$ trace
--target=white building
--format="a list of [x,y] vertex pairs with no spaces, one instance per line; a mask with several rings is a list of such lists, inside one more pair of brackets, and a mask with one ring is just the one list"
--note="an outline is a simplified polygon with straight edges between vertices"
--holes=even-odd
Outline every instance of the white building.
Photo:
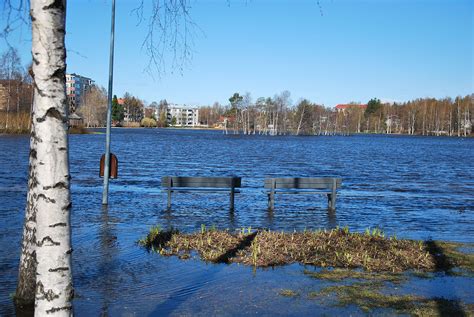
[[183,126],[194,127],[199,125],[199,108],[193,108],[185,106],[172,105],[168,105],[167,110],[167,118],[168,124],[176,126]]
[[70,113],[74,113],[79,106],[81,105],[82,101],[83,94],[90,89],[94,82],[92,79],[73,73],[71,74],[66,74],[66,88],[67,100],[69,105],[69,109]]

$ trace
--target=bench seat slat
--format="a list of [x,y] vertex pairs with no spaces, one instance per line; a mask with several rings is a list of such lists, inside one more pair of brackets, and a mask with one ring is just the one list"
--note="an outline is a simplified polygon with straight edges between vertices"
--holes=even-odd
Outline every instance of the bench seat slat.
[[[275,185],[275,189],[293,189],[291,188],[300,189],[330,189],[332,188],[332,184],[295,184],[297,185],[290,184],[286,184],[276,183]],[[265,188],[267,189],[271,189],[273,185],[269,184],[265,184]],[[340,185],[336,184],[336,188],[340,187]]]
[[239,177],[184,177],[172,177],[166,176],[162,178],[162,186],[167,187],[171,186],[174,187],[203,187],[222,188],[241,187],[241,178]]
[[[297,190],[278,190],[278,189],[273,192],[276,194],[321,194],[325,195],[333,193],[330,191],[319,191],[309,190],[305,191]],[[269,192],[266,193],[269,194]]]
[[[231,191],[227,188],[194,188],[178,187],[180,188],[175,187],[171,187],[171,192],[229,192]],[[235,188],[234,193],[240,193],[240,190],[236,189]],[[168,186],[164,189],[168,190]]]
[[[275,179],[265,179],[265,183],[264,187],[268,189],[272,188],[272,181],[275,180],[275,188],[287,188],[310,189],[327,189],[332,188],[333,184],[334,178],[277,178]],[[336,178],[336,187],[340,187],[343,181],[339,178]]]

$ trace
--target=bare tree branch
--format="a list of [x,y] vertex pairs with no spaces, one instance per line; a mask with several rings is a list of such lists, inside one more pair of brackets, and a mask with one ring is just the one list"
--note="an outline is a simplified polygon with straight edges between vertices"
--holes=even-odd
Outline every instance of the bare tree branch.
[[[149,2],[141,0],[138,5],[132,12],[137,18],[139,24],[146,23],[147,29],[147,33],[143,42],[142,48],[148,56],[149,60],[145,70],[151,75],[157,73],[159,76],[166,72],[166,61],[170,59],[171,71],[177,69],[181,73],[190,61],[193,53],[192,49],[194,42],[195,32],[198,28],[191,18],[190,13],[191,6],[189,0],[153,0]],[[144,12],[151,12],[148,18],[144,18]]]
[[0,38],[4,39],[8,46],[11,46],[8,40],[8,36],[17,29],[24,25],[30,25],[29,12],[29,0],[4,0],[3,2],[2,17],[5,21],[4,26],[0,34]]

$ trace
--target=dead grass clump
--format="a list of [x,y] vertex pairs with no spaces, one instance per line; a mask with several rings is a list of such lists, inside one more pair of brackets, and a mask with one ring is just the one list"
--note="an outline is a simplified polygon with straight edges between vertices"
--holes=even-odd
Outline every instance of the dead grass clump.
[[185,234],[175,231],[156,232],[156,228],[152,228],[148,236],[139,243],[164,255],[174,255],[182,257],[189,257],[190,252],[196,251],[203,260],[218,263],[229,263],[233,262],[260,267],[264,267],[296,263],[307,264],[321,267],[344,268],[348,269],[359,268],[369,271],[398,273],[409,270],[422,271],[447,271],[461,263],[467,269],[472,268],[472,256],[463,256],[451,246],[442,244],[444,258],[440,258],[438,247],[433,247],[433,242],[428,242],[398,239],[394,237],[387,237],[379,230],[368,230],[364,233],[350,233],[348,228],[319,231],[311,231],[287,233],[264,230],[260,231],[243,230],[233,234],[226,230],[208,230],[204,226],[199,233]]

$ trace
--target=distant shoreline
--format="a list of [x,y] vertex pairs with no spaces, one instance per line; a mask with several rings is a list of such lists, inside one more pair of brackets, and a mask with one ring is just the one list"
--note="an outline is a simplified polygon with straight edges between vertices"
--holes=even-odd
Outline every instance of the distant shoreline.
[[[298,136],[302,137],[323,136],[347,136],[368,135],[391,136],[389,135],[398,136],[427,137],[437,137],[460,138],[474,138],[474,133],[466,136],[462,135],[460,136],[454,135],[450,136],[445,134],[437,136],[437,135],[408,134],[400,133],[389,133],[391,134],[384,133],[362,132],[361,133],[335,134],[302,134]],[[200,127],[182,127],[178,126],[168,127],[126,127],[112,126],[111,129],[157,129],[180,130],[189,130],[212,131],[226,131],[222,128]],[[69,134],[73,134],[77,135],[82,134],[105,134],[105,132],[95,132],[90,130],[101,129],[106,129],[106,127],[90,127],[88,128],[84,127],[80,128],[72,127],[69,130]],[[0,136],[11,135],[27,135],[31,132],[27,131],[11,132],[6,132],[0,131]],[[240,132],[234,134],[234,130],[228,129],[228,135],[246,135]],[[292,134],[282,134],[274,136],[296,136],[298,135]],[[251,135],[255,135],[272,136],[269,134],[257,134],[248,134]]]

